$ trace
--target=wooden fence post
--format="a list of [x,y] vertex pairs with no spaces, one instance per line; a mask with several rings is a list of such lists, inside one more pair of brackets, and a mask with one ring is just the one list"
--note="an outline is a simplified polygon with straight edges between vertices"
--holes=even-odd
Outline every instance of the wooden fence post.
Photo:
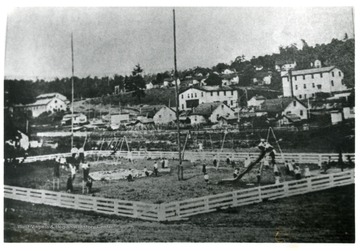
[[209,205],[209,200],[207,196],[205,199],[204,197],[204,205],[205,211],[209,211],[210,210]]
[[158,220],[161,221],[165,221],[166,219],[165,204],[159,204],[158,207]]
[[330,187],[333,187],[335,185],[334,182],[334,175],[332,172],[329,176],[329,183]]
[[237,195],[236,197],[237,193],[238,192],[232,192],[232,206],[235,207],[237,206]]
[[262,202],[262,199],[261,188],[262,187],[258,186],[258,192],[259,202]]
[[284,193],[285,197],[287,197],[289,192],[289,187],[287,182],[284,182],[283,185]]
[[311,191],[312,190],[312,186],[311,179],[309,178],[307,178],[307,187],[308,191]]

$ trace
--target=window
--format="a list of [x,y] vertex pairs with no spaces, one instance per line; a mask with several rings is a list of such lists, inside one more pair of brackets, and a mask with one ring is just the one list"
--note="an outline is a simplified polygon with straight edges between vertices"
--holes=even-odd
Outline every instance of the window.
[[203,92],[201,92],[201,97],[203,97]]
[[161,118],[161,115],[158,115],[159,118]]
[[333,73],[332,71],[332,77],[336,76],[335,75],[334,71]]
[[217,91],[217,96],[220,96],[220,91]]
[[170,115],[171,118],[172,116],[172,114],[168,114]]
[[334,82],[335,81],[331,80],[331,86],[334,86]]
[[322,72],[321,74],[320,72],[320,78],[324,77],[323,76]]
[[296,101],[293,101],[293,105],[295,108],[296,104]]
[[233,95],[233,91],[231,91],[231,95]]
[[314,74],[311,74],[311,78],[314,79]]
[[188,94],[188,98],[190,98],[190,94]]
[[339,70],[339,76],[341,76],[341,72]]
[[307,97],[307,94],[304,94],[304,99],[308,98]]
[[57,103],[57,100],[53,101],[56,103]]
[[226,91],[222,92],[224,93],[224,96],[226,96]]
[[216,117],[218,118],[216,119],[218,119],[220,115],[218,113]]
[[299,99],[302,99],[302,95],[299,95]]
[[312,97],[315,97],[315,94],[313,92]]
[[304,89],[306,89],[306,84],[302,85],[304,86]]
[[315,83],[312,83],[312,87],[315,88]]
[[191,93],[191,98],[193,98],[193,93]]
[[298,90],[298,86],[296,84],[295,86],[295,90]]
[[195,99],[197,97],[197,93],[195,93]]
[[183,99],[183,95],[181,95],[182,100]]
[[300,116],[303,116],[303,110],[300,110]]
[[195,116],[195,121],[197,121],[197,116]]
[[318,89],[322,89],[322,86],[321,85],[317,85]]
[[231,106],[233,106],[233,100],[231,100],[230,103]]
[[305,80],[305,75],[303,75],[303,80]]
[[213,96],[213,92],[210,92],[210,96]]
[[296,82],[297,79],[297,76],[294,77]]
[[184,110],[184,104],[182,104],[182,110]]

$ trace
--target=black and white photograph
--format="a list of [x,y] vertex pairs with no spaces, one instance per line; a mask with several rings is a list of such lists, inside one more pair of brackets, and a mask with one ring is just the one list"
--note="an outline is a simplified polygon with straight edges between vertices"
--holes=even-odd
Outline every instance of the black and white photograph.
[[220,6],[203,6],[19,6],[7,10],[4,37],[4,64],[2,141],[3,203],[3,242],[8,243],[111,243],[340,243],[355,244],[355,6]]

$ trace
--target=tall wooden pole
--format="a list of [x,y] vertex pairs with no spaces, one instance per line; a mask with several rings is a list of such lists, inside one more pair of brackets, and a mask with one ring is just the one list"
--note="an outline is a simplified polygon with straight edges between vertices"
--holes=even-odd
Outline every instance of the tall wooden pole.
[[71,150],[73,147],[73,129],[74,111],[74,62],[73,45],[73,33],[71,33],[71,49],[72,67],[72,99],[72,111],[71,128]]
[[183,180],[182,158],[181,147],[180,139],[180,135],[179,116],[179,105],[178,86],[178,77],[177,68],[176,49],[176,33],[175,14],[175,9],[173,9],[173,26],[174,46],[174,70],[175,86],[175,90],[176,112],[177,132],[178,149],[179,155],[178,177],[179,180]]

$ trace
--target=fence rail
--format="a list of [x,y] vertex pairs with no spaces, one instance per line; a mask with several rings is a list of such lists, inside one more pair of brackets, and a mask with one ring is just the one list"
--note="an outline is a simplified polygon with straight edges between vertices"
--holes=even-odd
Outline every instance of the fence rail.
[[112,214],[152,221],[170,221],[188,217],[194,215],[215,211],[222,208],[235,207],[262,202],[264,200],[270,200],[327,189],[339,186],[354,184],[355,180],[354,174],[354,170],[344,172],[322,175],[300,180],[286,182],[278,184],[262,186],[202,197],[167,203],[157,204],[130,201],[65,193],[18,187],[4,185],[4,197],[7,198],[34,203],[88,211],[93,211],[106,214]]
[[[214,155],[221,159],[226,159],[227,156],[230,156],[233,160],[238,161],[243,161],[246,157],[250,157],[252,159],[256,159],[260,153],[254,152],[211,152],[199,151],[201,152],[186,151],[184,155],[184,159],[187,160],[195,159],[196,160],[213,159]],[[320,153],[322,154],[314,153],[284,153],[284,159],[289,161],[294,160],[299,163],[316,164],[322,162],[327,161],[330,156],[332,160],[338,160],[339,154],[335,153]],[[155,159],[159,158],[178,159],[178,152],[162,151],[132,151],[131,153],[124,151],[119,151],[114,155],[117,157],[129,157],[141,159],[146,158],[150,158]],[[55,159],[58,156],[63,156],[67,157],[71,156],[71,153],[58,153],[60,154],[55,154],[36,156],[31,156],[25,159],[24,163],[29,163],[39,161],[43,161]],[[112,151],[108,151],[104,150],[101,151],[97,150],[85,151],[85,156],[96,156],[100,155],[105,157],[110,155]],[[342,157],[345,162],[348,155],[354,162],[355,158],[355,153],[343,153]]]

